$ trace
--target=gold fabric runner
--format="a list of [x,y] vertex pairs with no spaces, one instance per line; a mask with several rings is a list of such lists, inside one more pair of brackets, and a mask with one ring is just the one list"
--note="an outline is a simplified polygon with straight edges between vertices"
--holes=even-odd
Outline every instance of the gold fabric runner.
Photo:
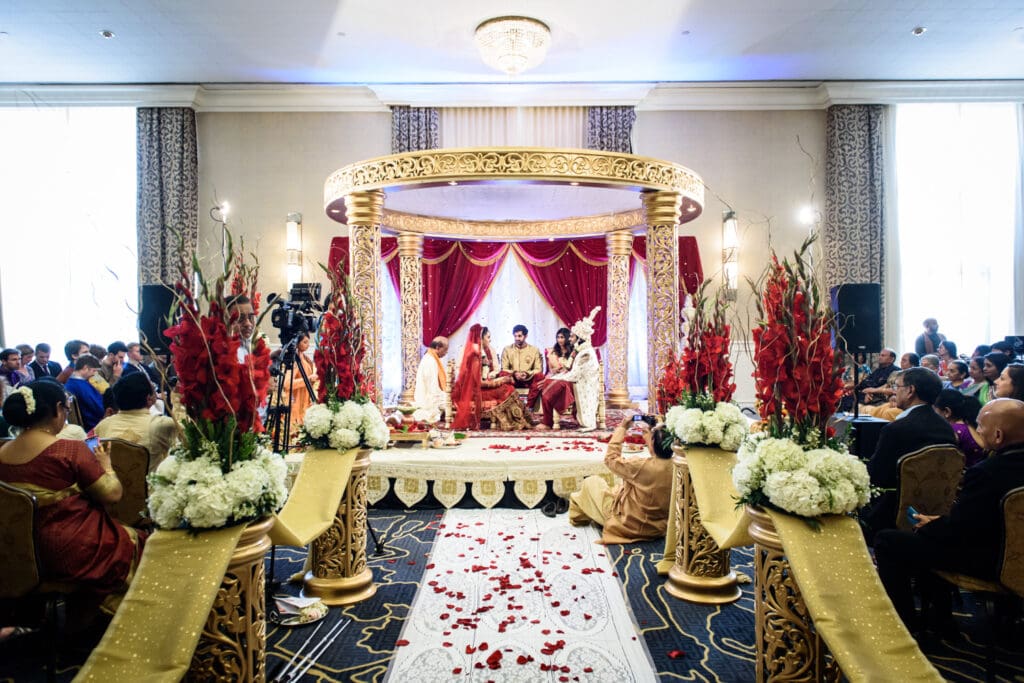
[[285,505],[275,517],[275,523],[269,535],[273,543],[277,545],[306,546],[330,527],[337,513],[341,498],[348,482],[353,464],[360,449],[352,449],[342,454],[334,450],[316,450],[307,452],[303,457],[298,474]]
[[[732,481],[731,472],[737,461],[736,453],[715,448],[697,447],[686,447],[686,458],[703,525],[721,549],[753,544],[749,533],[749,519],[741,505],[738,509],[736,502],[739,495]],[[675,515],[671,513],[665,540],[663,559],[656,564],[659,575],[667,575],[674,564],[678,538]],[[679,487],[673,487],[671,510],[675,510]]]
[[197,643],[230,560],[245,527],[240,525],[229,528],[202,532],[197,535],[184,531],[157,531],[148,539],[135,577],[104,636],[74,680],[106,682],[113,681],[180,681],[187,672]]
[[784,552],[818,632],[826,642],[849,681],[943,681],[942,677],[922,653],[898,616],[882,585],[867,549],[860,527],[854,518],[838,515],[820,517],[820,530],[812,529],[805,520],[782,513],[768,510],[784,548]]

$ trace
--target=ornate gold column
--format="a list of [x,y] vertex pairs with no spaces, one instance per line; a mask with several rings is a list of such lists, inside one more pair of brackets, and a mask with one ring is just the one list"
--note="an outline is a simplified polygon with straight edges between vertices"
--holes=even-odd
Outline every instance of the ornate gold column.
[[628,319],[629,297],[629,260],[632,248],[633,235],[629,230],[608,233],[606,237],[608,253],[607,278],[607,322],[608,326],[607,357],[608,379],[607,406],[614,408],[627,408],[631,406],[628,389]]
[[772,681],[801,682],[838,681],[842,677],[839,667],[816,630],[791,569],[783,553],[782,545],[770,516],[763,509],[747,505],[746,510],[751,520],[749,531],[754,543],[755,634],[756,638],[756,682],[761,683]]
[[382,314],[381,289],[381,224],[383,210],[384,194],[381,190],[369,190],[345,195],[345,201],[350,237],[350,273],[354,296],[356,300],[366,346],[363,367],[364,375],[372,386],[376,401],[380,406],[383,399],[381,388],[382,351],[380,325]]
[[667,364],[678,343],[679,335],[678,256],[677,226],[679,222],[682,197],[680,193],[668,191],[645,192],[642,196],[647,226],[646,252],[648,268],[648,357],[649,413],[657,412],[657,388],[661,372]]
[[736,601],[741,595],[736,574],[730,568],[730,550],[721,550],[703,526],[686,457],[686,449],[674,444],[672,461],[674,466],[675,506],[671,512],[675,517],[675,527],[677,535],[675,563],[670,570],[665,587],[667,592],[677,598],[701,604],[724,604]]
[[372,571],[367,565],[366,556],[367,524],[367,473],[370,463],[370,449],[362,449],[357,455],[342,499],[332,525],[310,545],[311,571],[307,572],[304,581],[304,595],[320,597],[327,605],[336,606],[360,602],[374,595],[376,591]]
[[264,557],[271,545],[268,534],[274,522],[274,517],[266,517],[249,524],[243,532],[230,561],[193,655],[186,679],[192,681],[215,681],[226,680],[252,682],[265,682],[266,638]]
[[400,262],[401,316],[403,386],[401,403],[412,405],[416,379],[422,348],[422,312],[423,308],[422,285],[422,263],[423,235],[404,232],[398,235],[398,256]]

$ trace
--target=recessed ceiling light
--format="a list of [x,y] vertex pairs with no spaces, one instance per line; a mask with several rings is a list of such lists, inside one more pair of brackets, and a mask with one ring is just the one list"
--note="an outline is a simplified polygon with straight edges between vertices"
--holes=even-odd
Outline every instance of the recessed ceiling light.
[[100,30],[99,35],[105,39],[111,39],[115,38],[115,32],[108,30]]
[[457,186],[459,182],[455,181],[449,181],[448,184],[450,186]]
[[687,212],[693,213],[697,210],[696,206],[692,204],[691,204],[687,206]]
[[924,34],[927,30],[927,28],[922,26],[917,26],[912,29],[911,33],[915,36],[920,36]]
[[330,213],[335,214],[339,214],[341,209],[333,208],[331,210],[330,208]]
[[571,187],[572,186],[579,186],[579,182],[573,181],[569,183]]

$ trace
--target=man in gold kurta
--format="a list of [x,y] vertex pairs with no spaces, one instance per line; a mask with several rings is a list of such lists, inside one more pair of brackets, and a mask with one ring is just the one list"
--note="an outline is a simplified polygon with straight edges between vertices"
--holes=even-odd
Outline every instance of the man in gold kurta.
[[661,425],[652,431],[647,423],[639,421],[650,456],[622,457],[622,446],[627,430],[634,422],[632,417],[625,417],[611,437],[604,462],[608,469],[621,478],[623,482],[612,489],[602,476],[592,476],[585,479],[581,490],[570,495],[569,517],[571,525],[582,526],[594,521],[603,527],[601,542],[607,544],[629,543],[664,537],[668,524],[673,476],[670,446],[665,445]]
[[113,389],[115,402],[120,411],[105,418],[96,425],[95,430],[96,435],[101,438],[120,438],[146,447],[150,454],[149,472],[153,472],[166,457],[170,448],[179,436],[177,423],[171,418],[161,415],[152,415],[150,409],[156,401],[155,393],[147,375],[143,373],[133,373],[123,377],[114,384]]
[[518,324],[513,328],[514,343],[504,348],[501,355],[502,373],[512,376],[515,388],[530,388],[533,382],[542,378],[542,363],[540,350],[526,342],[528,330],[524,325]]

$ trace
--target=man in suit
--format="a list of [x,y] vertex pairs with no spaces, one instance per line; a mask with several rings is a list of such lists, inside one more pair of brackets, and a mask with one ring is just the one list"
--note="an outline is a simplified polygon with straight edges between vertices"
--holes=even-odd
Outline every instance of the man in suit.
[[[913,625],[915,614],[910,581],[916,576],[927,584],[930,580],[930,569],[953,571],[994,581],[998,576],[1003,534],[1002,497],[1011,490],[1024,485],[1024,402],[1006,398],[989,401],[978,415],[978,432],[982,446],[994,454],[966,471],[958,498],[947,516],[915,515],[917,522],[913,531],[888,530],[878,533],[875,548],[879,576],[900,616],[908,626]],[[938,602],[936,608],[945,612],[938,616],[949,619],[948,591],[930,591]]]
[[898,461],[903,456],[928,446],[942,444],[956,444],[955,434],[945,419],[936,413],[932,406],[942,389],[942,380],[933,372],[923,368],[911,368],[904,371],[895,383],[896,404],[903,412],[892,422],[881,429],[875,450],[867,466],[873,485],[887,490],[863,508],[860,515],[869,545],[879,530],[895,528],[898,494]]

